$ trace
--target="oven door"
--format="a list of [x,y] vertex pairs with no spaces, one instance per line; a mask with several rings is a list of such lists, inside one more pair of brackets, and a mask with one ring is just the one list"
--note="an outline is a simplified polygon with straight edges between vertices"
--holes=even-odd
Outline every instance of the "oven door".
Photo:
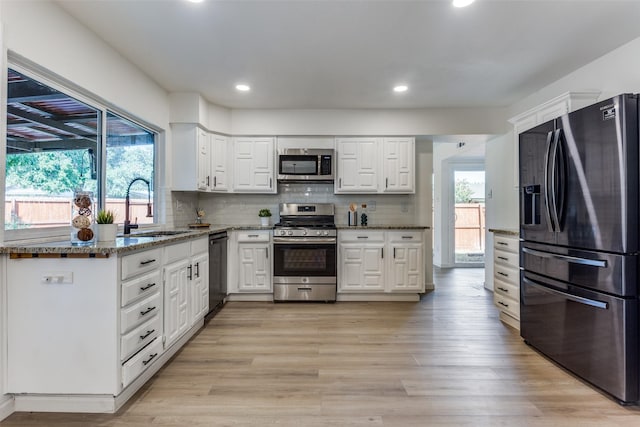
[[274,238],[274,266],[274,277],[286,277],[291,278],[298,277],[302,278],[317,277],[336,278],[336,239],[308,238]]

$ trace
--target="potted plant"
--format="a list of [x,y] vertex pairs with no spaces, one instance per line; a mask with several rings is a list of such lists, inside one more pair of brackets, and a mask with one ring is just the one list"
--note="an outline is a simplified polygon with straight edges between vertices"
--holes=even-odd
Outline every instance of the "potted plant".
[[117,232],[117,224],[114,224],[115,215],[113,211],[104,209],[99,211],[96,217],[98,240],[100,242],[108,242],[115,241]]
[[260,217],[262,226],[269,226],[269,219],[272,215],[270,210],[266,208],[260,210],[258,216]]

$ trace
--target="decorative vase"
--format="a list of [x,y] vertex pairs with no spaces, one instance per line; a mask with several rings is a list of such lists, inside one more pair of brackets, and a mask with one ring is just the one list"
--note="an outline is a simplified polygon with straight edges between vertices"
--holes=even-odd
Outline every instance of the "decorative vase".
[[261,221],[261,225],[264,227],[265,227],[269,226],[270,218],[268,217],[260,217]]
[[78,191],[74,192],[72,203],[71,216],[71,225],[70,240],[72,245],[77,246],[85,246],[93,244],[95,238],[93,229],[94,217],[93,213],[94,207],[93,193],[89,191]]
[[117,224],[96,224],[97,230],[97,234],[98,242],[111,242],[115,241],[117,233]]

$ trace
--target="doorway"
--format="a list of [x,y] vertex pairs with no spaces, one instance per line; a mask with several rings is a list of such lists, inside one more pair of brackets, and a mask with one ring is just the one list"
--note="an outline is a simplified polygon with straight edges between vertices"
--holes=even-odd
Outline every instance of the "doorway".
[[453,171],[454,192],[453,203],[454,220],[453,235],[454,244],[452,248],[455,267],[484,267],[485,249],[485,172],[483,163],[454,164]]

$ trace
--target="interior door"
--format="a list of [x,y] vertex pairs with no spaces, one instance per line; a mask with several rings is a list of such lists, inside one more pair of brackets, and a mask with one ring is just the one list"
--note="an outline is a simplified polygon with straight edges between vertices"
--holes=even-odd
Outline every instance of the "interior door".
[[566,179],[559,190],[564,192],[563,224],[557,238],[558,245],[622,253],[629,253],[638,251],[638,119],[637,100],[635,96],[625,95],[604,101],[563,116],[557,120],[560,139],[566,158]]

